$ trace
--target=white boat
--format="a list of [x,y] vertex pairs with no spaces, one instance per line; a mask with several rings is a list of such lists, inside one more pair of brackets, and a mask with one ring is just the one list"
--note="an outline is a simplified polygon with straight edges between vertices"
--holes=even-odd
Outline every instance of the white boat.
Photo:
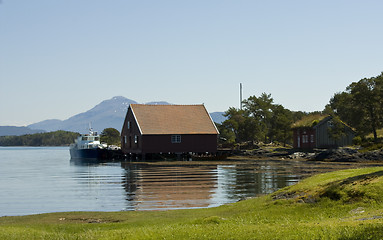
[[71,144],[70,147],[70,152],[71,158],[75,158],[98,159],[103,159],[107,158],[107,144],[103,143],[100,142],[100,136],[90,128],[89,133],[90,134],[83,134],[79,136],[75,139],[75,143]]

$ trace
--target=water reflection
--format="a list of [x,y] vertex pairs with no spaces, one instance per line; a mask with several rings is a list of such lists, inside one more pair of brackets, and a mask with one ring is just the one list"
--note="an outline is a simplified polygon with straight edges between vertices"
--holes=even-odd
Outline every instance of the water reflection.
[[125,201],[125,193],[121,186],[125,183],[123,176],[125,171],[120,166],[120,162],[111,162],[88,159],[70,159],[71,166],[74,166],[73,171],[73,179],[78,183],[72,191],[76,192],[79,201],[87,201],[87,205],[86,209],[93,211],[110,211],[123,210],[123,206]]
[[344,163],[322,163],[318,162],[241,160],[236,161],[212,162],[123,162],[84,160],[70,160],[68,147],[41,147],[37,148],[13,147],[1,147],[0,152],[0,216],[20,215],[68,211],[110,211],[133,210],[161,210],[166,209],[210,207],[235,202],[241,199],[269,193],[285,186],[293,184],[303,178],[317,173],[349,168],[354,168],[368,166],[368,164]]
[[216,163],[210,162],[139,162],[99,162],[86,160],[82,161],[77,160],[70,163],[77,166],[75,170],[75,177],[80,184],[88,185],[91,194],[96,196],[96,199],[103,199],[105,205],[116,202],[114,206],[122,206],[119,210],[156,210],[212,207],[234,202],[243,199],[271,193],[281,188],[297,183],[300,179],[315,173],[354,167],[358,165],[342,164],[301,162],[295,161],[256,161]]
[[153,210],[164,209],[187,208],[208,207],[211,191],[214,187],[215,178],[212,167],[196,166],[162,165],[150,165],[129,163],[125,163],[121,165],[125,170],[125,181],[124,186],[127,196],[127,203],[126,210]]

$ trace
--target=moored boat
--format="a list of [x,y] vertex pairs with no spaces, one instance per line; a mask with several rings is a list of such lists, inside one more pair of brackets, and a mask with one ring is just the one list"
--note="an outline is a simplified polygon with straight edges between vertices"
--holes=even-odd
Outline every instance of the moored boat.
[[93,132],[91,128],[88,134],[83,134],[79,136],[75,139],[75,143],[71,144],[70,147],[70,152],[71,158],[75,158],[98,159],[103,159],[107,158],[108,153],[107,150],[107,144],[103,143],[100,142],[100,136],[96,133],[98,132]]

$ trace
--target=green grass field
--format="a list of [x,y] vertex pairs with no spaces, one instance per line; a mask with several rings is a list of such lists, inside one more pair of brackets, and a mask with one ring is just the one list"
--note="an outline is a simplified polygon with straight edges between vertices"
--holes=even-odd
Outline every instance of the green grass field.
[[0,239],[383,239],[383,167],[346,170],[322,174],[306,179],[295,185],[288,187],[269,195],[215,208],[190,210],[159,211],[141,212],[78,212],[56,213],[15,217],[0,217]]

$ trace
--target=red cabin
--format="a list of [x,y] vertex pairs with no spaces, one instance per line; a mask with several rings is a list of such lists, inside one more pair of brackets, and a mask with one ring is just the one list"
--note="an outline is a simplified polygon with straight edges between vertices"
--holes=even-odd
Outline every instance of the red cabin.
[[[310,115],[297,122],[292,126],[293,132],[293,147],[302,149],[325,148],[329,148],[340,147],[344,146],[351,145],[356,133],[353,129],[343,122],[339,120],[334,120],[332,116],[324,115]],[[332,137],[331,132],[334,127],[336,122],[341,130],[344,133],[336,138]]]
[[294,148],[307,149],[312,149],[316,147],[316,133],[315,129],[311,128],[295,128],[293,132],[293,146]]
[[154,153],[205,153],[215,153],[217,150],[217,137],[219,133],[204,105],[155,105],[131,104],[128,109],[121,133],[121,145],[123,153],[138,154],[142,155]]

